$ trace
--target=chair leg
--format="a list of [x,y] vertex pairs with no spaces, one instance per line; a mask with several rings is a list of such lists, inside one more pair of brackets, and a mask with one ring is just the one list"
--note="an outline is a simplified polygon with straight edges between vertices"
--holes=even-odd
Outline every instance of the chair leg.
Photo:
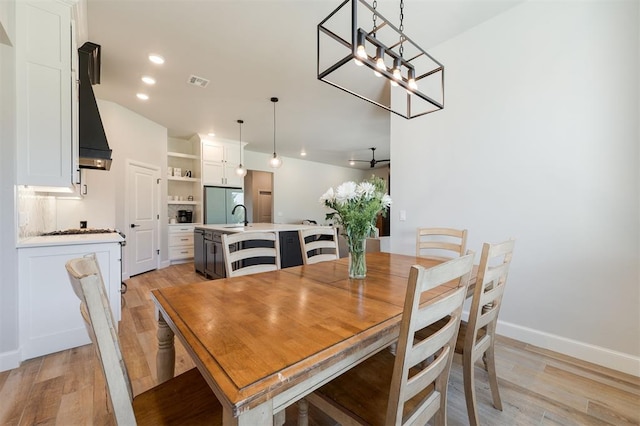
[[308,426],[308,401],[304,398],[299,400],[297,404],[298,406],[298,426]]
[[493,403],[494,407],[502,412],[502,406],[497,379],[497,375],[495,365],[495,359],[494,352],[493,339],[491,344],[487,350],[484,355],[485,359],[485,364],[488,374],[489,378],[489,382],[492,395]]
[[471,351],[463,353],[463,376],[465,397],[468,414],[469,422],[471,426],[477,426],[480,424],[477,412],[476,403],[474,369],[473,357]]

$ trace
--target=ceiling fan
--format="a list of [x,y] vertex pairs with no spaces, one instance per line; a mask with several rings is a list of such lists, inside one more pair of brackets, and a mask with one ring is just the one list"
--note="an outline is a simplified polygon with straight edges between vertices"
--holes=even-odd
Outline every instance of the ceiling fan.
[[371,168],[374,168],[376,164],[386,162],[390,162],[390,159],[376,160],[375,157],[375,152],[376,148],[371,146],[370,150],[372,150],[372,159],[370,160],[350,160],[350,162],[353,166],[353,163],[358,162],[367,162],[369,163]]

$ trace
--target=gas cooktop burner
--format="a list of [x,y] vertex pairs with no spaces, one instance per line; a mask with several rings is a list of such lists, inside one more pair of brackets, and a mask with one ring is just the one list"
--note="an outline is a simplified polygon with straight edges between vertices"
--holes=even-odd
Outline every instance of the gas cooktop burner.
[[85,228],[83,229],[76,229],[58,230],[42,234],[42,236],[48,236],[69,235],[95,234],[114,233],[119,233],[119,231],[114,229],[103,229]]

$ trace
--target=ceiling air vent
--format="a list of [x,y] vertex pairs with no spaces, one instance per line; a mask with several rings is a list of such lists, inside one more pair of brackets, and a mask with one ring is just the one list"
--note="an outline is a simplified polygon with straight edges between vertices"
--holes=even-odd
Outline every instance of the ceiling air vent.
[[188,83],[192,85],[197,86],[204,88],[209,84],[209,80],[208,80],[204,78],[193,75],[191,75],[188,81]]

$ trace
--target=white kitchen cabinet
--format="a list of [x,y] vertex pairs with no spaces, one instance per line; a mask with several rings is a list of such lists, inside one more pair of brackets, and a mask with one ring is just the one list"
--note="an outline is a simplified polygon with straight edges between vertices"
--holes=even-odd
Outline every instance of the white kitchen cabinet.
[[21,355],[21,361],[91,343],[79,309],[80,302],[73,291],[64,265],[70,259],[80,257],[90,253],[96,253],[115,321],[119,321],[121,314],[121,249],[119,242],[75,244],[52,246],[18,247],[19,275],[19,328]]
[[72,94],[73,74],[72,70],[74,54],[72,46],[73,39],[71,2],[49,0],[45,1],[16,1],[16,57],[17,155],[17,184],[56,187],[71,187],[74,181],[73,158],[73,127],[78,124],[72,120],[73,110],[72,103],[77,101]]
[[[238,187],[244,187],[244,177],[238,176],[235,171],[240,163],[240,149],[239,142],[231,142],[204,140],[202,142],[202,175],[203,185]],[[242,148],[244,150],[244,143]]]
[[191,224],[178,224],[169,226],[168,236],[169,252],[169,260],[173,263],[177,263],[192,260],[194,256],[194,233],[195,225]]

